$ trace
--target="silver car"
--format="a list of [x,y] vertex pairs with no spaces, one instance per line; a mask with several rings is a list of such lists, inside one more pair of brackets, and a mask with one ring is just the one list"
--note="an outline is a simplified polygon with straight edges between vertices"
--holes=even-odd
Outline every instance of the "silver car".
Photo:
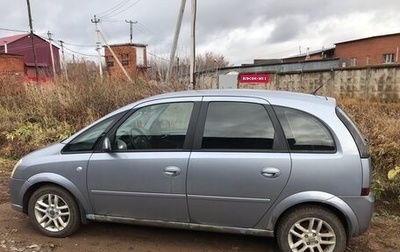
[[371,192],[371,161],[366,142],[351,120],[336,104],[335,99],[315,95],[276,91],[246,90],[205,90],[168,93],[148,98],[123,107],[102,118],[68,138],[27,155],[16,164],[11,176],[9,187],[13,209],[28,214],[34,226],[43,234],[54,237],[66,237],[77,231],[81,224],[90,221],[106,221],[255,235],[264,236],[275,236],[281,251],[344,251],[349,238],[363,234],[370,224],[374,202]]

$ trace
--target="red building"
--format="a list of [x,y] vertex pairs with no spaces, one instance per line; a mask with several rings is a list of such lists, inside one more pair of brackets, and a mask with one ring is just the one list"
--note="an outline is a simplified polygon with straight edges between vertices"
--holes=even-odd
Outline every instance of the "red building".
[[[0,53],[21,55],[23,56],[24,70],[25,77],[29,79],[35,79],[36,75],[35,65],[32,47],[31,35],[29,34],[24,34],[7,37],[0,38]],[[50,45],[48,41],[34,34],[33,38],[36,54],[39,77],[42,78],[53,77],[53,68],[50,47]],[[53,44],[52,46],[54,61],[56,72],[60,72],[60,63],[59,48]]]
[[400,62],[399,56],[400,40],[400,33],[393,34],[390,34],[359,39],[337,43],[336,42],[335,57],[340,58],[340,67],[360,67],[381,65],[388,64],[399,64]]
[[[146,76],[148,67],[147,62],[147,54],[146,45],[142,44],[132,43],[127,44],[120,44],[110,45],[110,47],[128,74],[132,78],[139,76]],[[109,76],[117,77],[118,76],[123,76],[123,72],[121,68],[116,61],[114,57],[108,47],[105,47],[106,68]]]

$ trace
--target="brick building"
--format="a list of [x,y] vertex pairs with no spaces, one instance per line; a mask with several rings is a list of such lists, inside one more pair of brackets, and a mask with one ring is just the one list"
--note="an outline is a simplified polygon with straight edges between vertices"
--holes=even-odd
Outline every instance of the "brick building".
[[399,56],[400,40],[400,33],[396,33],[394,34],[390,34],[359,39],[337,43],[336,44],[335,53],[335,57],[340,58],[340,67],[360,67],[381,65],[388,64],[399,64],[400,62]]
[[[0,38],[0,53],[3,53],[21,55],[23,58],[23,62],[24,74],[26,78],[33,80],[36,76],[35,64],[33,54],[31,36],[28,32],[28,34],[23,34],[12,36]],[[39,77],[42,79],[53,76],[52,63],[50,48],[50,45],[48,41],[34,34],[34,38],[33,38],[37,59],[37,64],[39,72]],[[56,72],[60,72],[60,63],[59,48],[53,44],[52,47]]]
[[22,55],[0,53],[0,76],[21,76],[21,79],[24,75],[24,59]]
[[395,33],[358,39],[336,43],[334,47],[323,50],[319,50],[296,55],[282,59],[284,63],[293,62],[298,62],[329,59],[339,59],[339,67],[343,68],[350,67],[357,67],[376,66],[390,64],[400,64],[400,33]]
[[[112,50],[127,72],[129,76],[133,78],[138,76],[142,76],[147,74],[147,52],[146,45],[142,44],[132,43],[126,44],[120,44],[110,45]],[[116,77],[123,77],[124,74],[108,47],[105,47],[105,51],[106,69],[109,76]]]

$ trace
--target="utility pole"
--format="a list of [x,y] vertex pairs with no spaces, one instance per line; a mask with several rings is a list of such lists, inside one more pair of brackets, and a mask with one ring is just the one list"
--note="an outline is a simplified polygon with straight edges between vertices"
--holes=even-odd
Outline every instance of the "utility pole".
[[31,13],[30,3],[29,0],[27,0],[28,15],[29,19],[30,33],[31,42],[32,46],[33,56],[35,68],[36,80],[37,84],[39,81],[39,75],[37,61],[36,52],[34,42],[34,38],[33,27]]
[[68,77],[67,66],[65,59],[64,46],[63,47],[64,42],[63,40],[59,40],[61,47],[62,53],[62,57],[63,67],[65,75],[66,80],[68,81]]
[[129,20],[130,21],[126,20],[125,21],[125,22],[130,24],[130,44],[134,43],[133,42],[133,24],[137,24],[138,22],[139,21],[135,21]]
[[52,65],[53,75],[53,79],[56,75],[56,70],[54,62],[54,56],[53,52],[52,37],[51,39],[52,34],[49,30],[47,34],[48,35],[50,50]]
[[176,25],[175,31],[174,38],[171,50],[169,64],[167,73],[166,78],[166,82],[168,82],[170,78],[174,62],[175,55],[177,46],[178,38],[179,40],[179,35],[181,27],[184,11],[186,3],[186,0],[181,0],[181,2],[178,19]]
[[197,0],[192,0],[191,5],[192,14],[191,27],[191,50],[190,69],[190,83],[192,86],[194,90],[196,85],[195,80],[195,59],[196,55],[195,46],[195,32],[196,20],[197,4]]
[[91,19],[91,22],[95,24],[96,40],[96,50],[98,53],[98,59],[99,69],[100,77],[101,81],[103,77],[102,63],[101,52],[100,53],[101,48],[100,33],[98,26],[98,24],[100,21],[100,19],[97,19],[96,15],[94,15],[94,19]]

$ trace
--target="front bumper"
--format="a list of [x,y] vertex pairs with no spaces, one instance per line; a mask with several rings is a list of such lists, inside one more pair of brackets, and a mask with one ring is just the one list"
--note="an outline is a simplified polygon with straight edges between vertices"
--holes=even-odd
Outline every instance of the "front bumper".
[[13,178],[10,178],[8,186],[8,191],[10,195],[11,203],[11,208],[17,211],[22,212],[23,212],[23,202],[25,190],[22,190],[22,189],[25,183],[26,185],[26,180],[17,179]]

